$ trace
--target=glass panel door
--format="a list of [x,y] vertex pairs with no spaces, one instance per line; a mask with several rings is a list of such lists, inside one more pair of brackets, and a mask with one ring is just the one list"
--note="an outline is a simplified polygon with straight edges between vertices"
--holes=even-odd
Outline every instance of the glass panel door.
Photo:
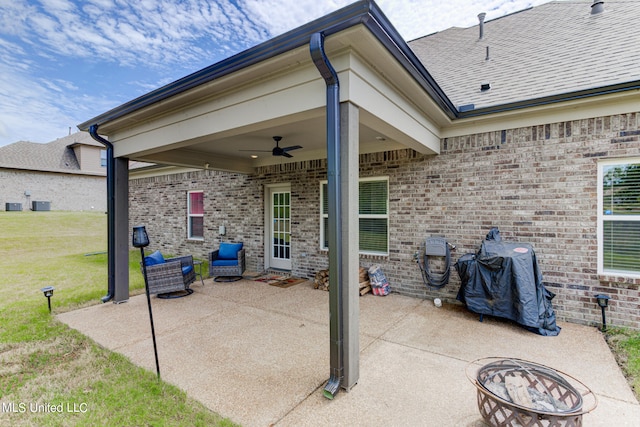
[[271,214],[270,223],[271,227],[270,234],[270,267],[275,268],[289,270],[291,269],[291,194],[289,189],[277,188],[272,188],[270,192],[270,201],[271,205],[270,210]]

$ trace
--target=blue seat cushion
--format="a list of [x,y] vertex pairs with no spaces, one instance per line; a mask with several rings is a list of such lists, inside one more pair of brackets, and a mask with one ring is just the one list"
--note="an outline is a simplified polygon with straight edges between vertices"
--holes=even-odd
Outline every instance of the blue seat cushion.
[[237,253],[243,248],[243,243],[228,243],[222,242],[220,246],[218,254],[218,259],[225,260],[237,260]]
[[159,250],[158,250],[144,258],[144,262],[146,266],[150,266],[165,263],[165,260],[163,256]]
[[183,276],[189,273],[193,270],[193,267],[190,265],[182,267],[182,272]]
[[237,259],[231,260],[218,259],[213,261],[212,265],[221,267],[228,266],[236,266],[238,265],[238,261]]

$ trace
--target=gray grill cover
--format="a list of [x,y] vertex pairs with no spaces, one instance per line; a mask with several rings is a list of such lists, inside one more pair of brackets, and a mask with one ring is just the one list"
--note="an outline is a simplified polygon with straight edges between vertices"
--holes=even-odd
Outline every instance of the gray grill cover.
[[554,311],[551,302],[555,295],[543,286],[541,274],[532,245],[525,243],[517,243],[501,242],[498,229],[493,228],[483,243],[478,254],[464,254],[455,265],[461,280],[461,286],[456,298],[467,305],[469,310],[479,314],[485,314],[512,320],[532,331],[547,336],[559,335],[560,329],[557,325]]

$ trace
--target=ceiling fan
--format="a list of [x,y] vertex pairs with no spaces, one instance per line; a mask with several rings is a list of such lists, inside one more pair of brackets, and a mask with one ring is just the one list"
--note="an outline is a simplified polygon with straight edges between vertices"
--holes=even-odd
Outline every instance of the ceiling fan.
[[293,156],[287,152],[303,148],[303,147],[298,145],[286,147],[279,147],[279,143],[283,138],[280,136],[273,136],[274,141],[276,142],[276,146],[271,150],[240,150],[240,151],[263,152],[271,152],[273,156],[282,156],[290,158]]

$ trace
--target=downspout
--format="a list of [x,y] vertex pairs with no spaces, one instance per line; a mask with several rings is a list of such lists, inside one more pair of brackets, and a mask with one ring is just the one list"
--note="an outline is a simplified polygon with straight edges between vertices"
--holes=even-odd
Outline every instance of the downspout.
[[340,120],[339,97],[339,83],[337,74],[327,58],[324,49],[324,34],[319,32],[311,35],[310,44],[310,52],[314,63],[326,83],[327,176],[328,184],[328,230],[329,264],[330,336],[330,377],[324,389],[324,396],[332,400],[339,390],[344,374],[343,340],[344,332],[342,314],[342,298],[343,276],[341,263],[342,255],[342,248],[339,243],[342,233],[340,217],[341,208],[340,165]]
[[108,240],[108,293],[101,299],[104,304],[114,298],[115,288],[115,179],[114,174],[115,166],[115,162],[113,154],[113,144],[107,140],[98,135],[98,125],[93,124],[89,128],[89,133],[93,139],[105,146],[107,150],[107,208],[108,222],[107,226]]

